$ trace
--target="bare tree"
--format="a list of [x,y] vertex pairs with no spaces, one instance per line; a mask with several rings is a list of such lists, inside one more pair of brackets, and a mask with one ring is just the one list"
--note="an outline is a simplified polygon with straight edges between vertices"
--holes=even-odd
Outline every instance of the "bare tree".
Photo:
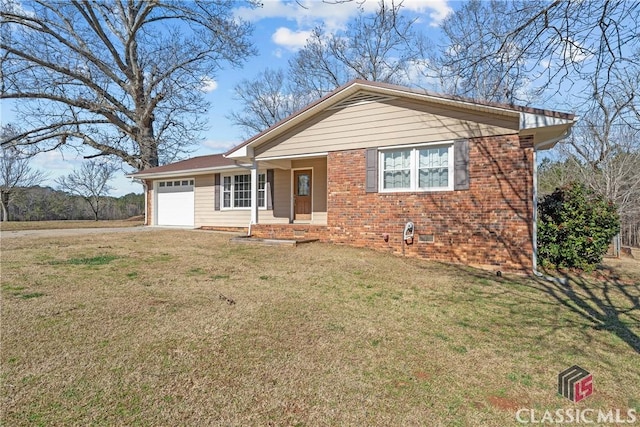
[[370,15],[361,10],[353,22],[349,23],[345,30],[330,34],[322,28],[316,28],[311,34],[305,45],[289,62],[288,71],[265,70],[254,79],[241,82],[235,89],[236,96],[243,104],[242,110],[234,112],[228,117],[237,125],[250,132],[260,132],[307,104],[323,96],[351,80],[357,78],[373,81],[410,85],[415,86],[417,82],[413,77],[422,75],[428,43],[417,29],[417,23],[402,14],[402,4],[380,2],[376,14]]
[[[504,1],[493,0],[489,4],[476,1],[467,4],[443,22],[446,37],[439,63],[450,73],[462,72],[461,85],[457,86],[464,94],[474,95],[474,90],[492,96],[503,96],[501,92],[508,91],[511,97],[522,82],[529,82],[537,95],[565,94],[573,89],[582,92],[584,81],[591,81],[595,92],[605,91],[613,82],[615,73],[638,65],[633,56],[640,44],[640,34],[637,30],[637,24],[640,20],[640,3],[634,0],[559,0],[543,3],[526,0]],[[492,95],[491,85],[499,92]],[[588,101],[591,94],[583,92]]]
[[65,177],[59,177],[56,182],[61,190],[80,196],[88,203],[94,215],[94,220],[98,222],[101,203],[101,199],[109,194],[112,189],[108,184],[113,177],[117,169],[113,164],[89,160],[80,167]]
[[300,92],[313,94],[314,98],[320,98],[346,82],[356,78],[372,81],[411,85],[415,84],[410,79],[414,69],[423,66],[426,52],[429,46],[425,37],[418,31],[415,19],[410,19],[402,12],[402,2],[388,4],[381,0],[376,12],[371,16],[361,10],[357,17],[349,23],[344,31],[329,33],[322,28],[317,28],[313,31],[306,44],[289,62],[289,72],[292,83]]
[[566,154],[579,174],[579,179],[595,191],[616,204],[620,215],[622,230],[640,226],[640,154],[640,128],[637,121],[632,123],[634,116],[630,108],[635,97],[625,93],[611,94],[593,93],[596,107],[587,112],[577,125],[572,137],[560,147]]
[[463,4],[459,10],[445,19],[442,25],[445,42],[439,51],[428,60],[429,74],[437,80],[441,91],[474,99],[505,103],[524,102],[527,94],[522,92],[527,76],[522,72],[529,54],[524,52],[519,40],[513,41],[503,48],[500,34],[508,34],[514,22],[505,18],[504,11],[511,9],[512,3],[500,0],[473,0]]
[[267,69],[257,75],[254,80],[244,80],[234,88],[236,98],[242,102],[243,106],[241,111],[231,113],[228,118],[243,129],[247,137],[257,133],[282,120],[311,101],[310,97],[287,87],[285,73],[281,70]]
[[[23,154],[13,145],[3,145],[0,151],[0,203],[2,212],[2,221],[9,221],[9,206],[13,199],[18,193],[26,188],[38,185],[47,178],[47,174],[41,171],[33,169],[29,164],[31,159]],[[9,139],[18,131],[10,125],[2,127],[1,141]]]
[[103,0],[94,1],[82,0],[55,2],[40,0],[14,1],[3,0],[0,13],[2,61],[0,98],[17,100],[18,120],[29,128],[7,142],[35,146],[39,150],[52,150],[65,145],[91,148],[88,158],[106,155],[118,158],[139,171],[171,160],[189,147],[205,124],[200,119],[208,106],[203,97],[202,87],[225,65],[239,66],[254,50],[248,39],[252,28],[233,17],[234,0],[150,1]]

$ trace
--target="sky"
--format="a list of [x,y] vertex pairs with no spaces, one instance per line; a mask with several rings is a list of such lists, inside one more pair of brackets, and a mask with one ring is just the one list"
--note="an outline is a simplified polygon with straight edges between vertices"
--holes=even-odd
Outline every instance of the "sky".
[[[245,7],[239,2],[234,15],[252,23],[254,27],[252,39],[258,52],[257,56],[253,57],[240,69],[226,68],[207,81],[204,90],[206,99],[212,104],[208,112],[209,131],[202,133],[202,142],[196,151],[184,156],[189,157],[224,152],[243,141],[241,129],[233,125],[227,117],[231,111],[238,110],[242,107],[233,97],[233,88],[244,79],[252,79],[266,68],[286,68],[288,59],[303,46],[311,30],[322,23],[328,31],[343,28],[350,19],[355,17],[360,0],[334,4],[317,0],[262,0],[263,7],[252,9]],[[416,15],[418,28],[428,37],[435,41],[439,36],[439,24],[455,8],[455,2],[447,0],[403,0],[404,11]],[[54,179],[59,176],[66,175],[80,166],[83,160],[81,154],[70,151],[66,152],[53,151],[39,154],[32,161],[32,167],[46,171],[50,179],[42,185],[55,187]],[[118,197],[132,192],[142,193],[141,185],[133,182],[122,172],[110,183],[113,188],[110,195]],[[11,123],[13,104],[4,100],[0,106],[1,124]],[[379,0],[367,0],[361,5],[368,11],[375,11]]]

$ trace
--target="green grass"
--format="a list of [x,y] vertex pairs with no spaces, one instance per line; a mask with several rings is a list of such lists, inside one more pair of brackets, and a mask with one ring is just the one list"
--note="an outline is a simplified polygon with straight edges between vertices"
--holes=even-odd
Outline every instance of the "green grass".
[[92,266],[109,264],[109,263],[118,258],[118,256],[110,255],[96,255],[98,256],[89,257],[71,258],[67,260],[61,261],[51,261],[50,264],[55,265],[63,264],[76,265],[88,265]]
[[499,278],[482,271],[346,247],[313,243],[296,247],[232,246],[224,234],[170,230],[131,235],[126,233],[54,238],[19,237],[3,248],[0,376],[2,425],[351,425],[479,425],[494,426],[517,425],[514,412],[521,407],[555,410],[575,405],[556,394],[557,373],[576,363],[594,374],[595,393],[575,407],[600,409],[638,407],[640,290],[638,261],[620,263],[621,270],[602,270],[597,278],[570,277],[567,285],[509,275]]

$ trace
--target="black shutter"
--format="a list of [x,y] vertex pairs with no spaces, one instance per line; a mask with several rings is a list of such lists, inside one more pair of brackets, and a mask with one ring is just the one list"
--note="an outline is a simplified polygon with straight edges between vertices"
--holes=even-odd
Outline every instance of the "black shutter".
[[273,186],[274,180],[274,170],[269,168],[266,172],[266,186],[265,190],[266,196],[266,205],[267,210],[273,210],[273,202],[274,184]]
[[218,174],[214,174],[214,210],[219,211],[221,207],[221,200],[220,192],[221,194],[220,186],[221,176],[218,172]]
[[369,193],[378,191],[378,153],[377,149],[366,149],[366,178],[365,191]]
[[469,173],[469,140],[456,140],[454,143],[454,190],[468,190],[470,182]]

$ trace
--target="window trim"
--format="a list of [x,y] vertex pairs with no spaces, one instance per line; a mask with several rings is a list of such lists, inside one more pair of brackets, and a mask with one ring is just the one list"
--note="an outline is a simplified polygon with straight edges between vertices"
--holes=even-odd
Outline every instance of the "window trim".
[[[220,211],[234,211],[251,210],[252,206],[246,207],[234,207],[235,189],[234,187],[235,183],[235,176],[248,175],[250,178],[252,173],[237,172],[233,173],[225,173],[220,175]],[[267,210],[267,170],[263,171],[258,171],[258,181],[260,181],[262,176],[263,178],[264,185],[262,189],[258,188],[258,201],[260,201],[260,193],[264,193],[263,201],[263,205],[259,204],[258,209],[261,210]],[[229,197],[230,207],[225,207],[224,200],[225,193],[230,193],[230,199]],[[225,188],[224,184],[225,178],[229,178],[231,186],[229,191],[225,191]]]
[[[378,193],[385,193],[429,192],[454,191],[455,166],[454,157],[454,141],[441,141],[437,142],[416,145],[389,146],[378,149]],[[419,172],[420,168],[419,161],[419,151],[425,149],[445,148],[446,147],[448,151],[447,167],[448,177],[448,187],[419,187]],[[384,155],[389,152],[410,151],[410,186],[407,188],[384,188]]]

